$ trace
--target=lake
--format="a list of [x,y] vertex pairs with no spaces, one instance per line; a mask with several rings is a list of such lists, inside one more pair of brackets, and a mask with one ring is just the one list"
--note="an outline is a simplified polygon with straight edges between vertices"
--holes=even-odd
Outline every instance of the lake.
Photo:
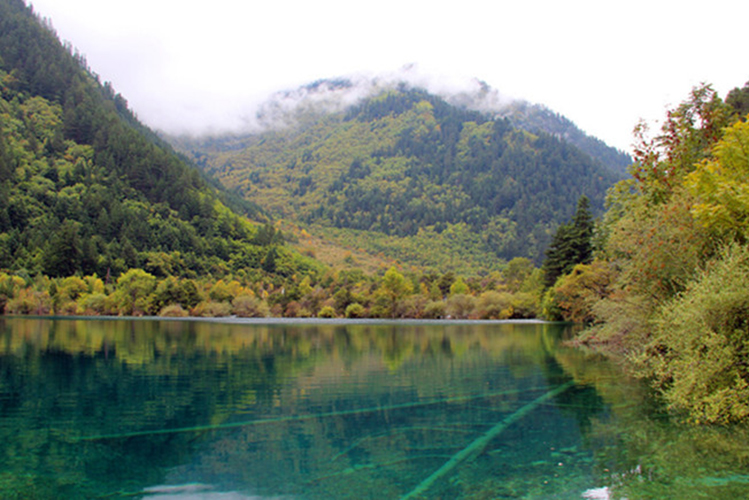
[[133,319],[49,319],[0,317],[0,499],[54,498],[195,500],[290,499],[476,499],[521,498],[578,499],[749,498],[749,433],[747,427],[689,427],[664,411],[648,387],[600,355],[564,346],[563,341],[576,333],[570,325],[537,323],[367,322],[359,323],[137,320]]

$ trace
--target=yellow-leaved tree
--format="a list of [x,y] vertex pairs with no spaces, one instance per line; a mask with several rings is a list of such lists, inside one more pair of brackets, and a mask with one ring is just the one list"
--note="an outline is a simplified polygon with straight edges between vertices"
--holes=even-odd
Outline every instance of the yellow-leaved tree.
[[725,129],[722,139],[714,146],[712,158],[703,161],[699,168],[688,175],[686,184],[696,200],[692,211],[698,221],[721,239],[736,240],[745,244],[749,238],[749,122],[739,121]]

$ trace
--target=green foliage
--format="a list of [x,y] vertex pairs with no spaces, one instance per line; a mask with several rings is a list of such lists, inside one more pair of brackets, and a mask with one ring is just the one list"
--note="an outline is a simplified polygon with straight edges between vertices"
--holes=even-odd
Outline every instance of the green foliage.
[[621,174],[632,164],[632,158],[624,152],[609,146],[599,139],[589,136],[583,132],[572,122],[542,105],[532,104],[522,101],[518,101],[509,105],[508,118],[514,126],[536,133],[542,131],[559,137],[563,137],[569,142],[599,161],[612,171]]
[[354,319],[357,318],[361,318],[365,317],[365,311],[364,307],[360,304],[356,303],[352,303],[347,306],[345,310],[345,317]]
[[690,174],[686,181],[687,188],[697,199],[692,210],[699,222],[713,233],[722,238],[747,243],[749,235],[749,123],[739,121],[725,129],[721,140],[714,146],[712,158],[703,162],[700,167]]
[[735,88],[729,92],[726,98],[726,103],[732,107],[740,119],[746,119],[747,114],[749,114],[749,82],[744,85],[744,88]]
[[378,311],[377,316],[384,317],[399,317],[398,305],[406,295],[412,292],[412,285],[395,267],[391,267],[383,276],[381,285],[378,294],[381,299],[378,303]]
[[140,269],[132,269],[121,275],[117,280],[117,290],[115,293],[115,300],[118,308],[124,315],[142,315],[147,314],[150,309],[148,297],[156,287],[156,278],[152,275]]
[[[684,411],[692,421],[703,423],[725,423],[749,418],[746,344],[749,334],[745,321],[749,314],[747,234],[749,167],[745,149],[749,141],[749,129],[708,85],[695,88],[687,100],[669,113],[659,136],[646,140],[644,127],[638,128],[640,143],[635,151],[636,163],[632,169],[634,181],[619,184],[610,194],[609,208],[601,228],[601,262],[581,267],[558,281],[545,300],[551,313],[600,323],[586,333],[583,341],[613,343],[629,354],[644,376],[652,378],[672,408]],[[741,106],[736,93],[731,105]]]
[[482,319],[510,319],[513,315],[514,309],[512,304],[514,296],[507,292],[500,292],[492,290],[480,294],[476,305],[477,311],[477,316]]
[[196,168],[187,165],[172,149],[136,120],[124,99],[107,84],[101,84],[80,55],[63,46],[49,26],[35,16],[31,8],[18,1],[0,2],[0,215],[0,268],[58,277],[88,274],[119,274],[131,268],[142,268],[158,277],[174,276],[223,275],[245,268],[264,268],[266,272],[294,274],[299,264],[307,273],[315,265],[297,260],[291,253],[267,249],[283,244],[283,236],[271,226],[255,227],[225,206],[222,200],[230,197],[206,182]]
[[749,248],[735,245],[726,249],[722,256],[701,272],[685,292],[663,306],[656,317],[652,339],[640,360],[664,390],[666,398],[672,407],[687,411],[691,419],[697,422],[724,423],[746,419],[749,415],[749,300]]
[[158,283],[149,300],[149,312],[154,313],[161,311],[165,308],[171,306],[179,306],[185,310],[189,311],[193,308],[202,300],[195,284],[192,280],[181,279],[171,276]]
[[267,303],[251,294],[237,296],[232,302],[232,312],[239,317],[247,317],[251,318],[258,317],[266,317],[270,316],[270,311]]
[[203,317],[225,317],[231,315],[231,304],[227,302],[221,302],[203,301],[194,307],[190,313],[192,316]]
[[546,307],[552,320],[562,318],[568,321],[583,323],[589,323],[597,320],[593,309],[601,300],[609,296],[616,274],[609,264],[603,261],[596,260],[589,264],[577,264],[570,273],[559,278],[546,297]]
[[331,306],[323,306],[318,313],[318,318],[335,318],[336,314],[335,309]]
[[[483,262],[524,256],[538,262],[553,229],[572,213],[571,201],[588,192],[594,207],[601,207],[605,190],[619,177],[570,144],[543,133],[532,134],[514,129],[507,121],[451,106],[442,100],[421,90],[401,88],[371,98],[343,113],[323,116],[299,126],[229,141],[199,141],[181,146],[205,159],[206,169],[230,188],[236,189],[280,216],[331,229],[368,232],[380,236],[410,240],[408,249],[373,249],[365,239],[363,248],[388,255],[408,264],[423,265],[424,260],[461,262],[465,251],[483,253]],[[469,236],[470,246],[451,245],[450,228],[459,228]],[[432,243],[419,240],[423,230]],[[416,249],[410,243],[424,245]]]
[[312,230],[324,238],[347,248],[364,249],[371,254],[410,265],[423,270],[443,273],[449,271],[465,275],[473,275],[500,270],[503,264],[489,244],[492,232],[475,233],[464,223],[444,225],[439,233],[436,226],[420,228],[415,235],[407,236],[388,235],[377,232],[342,228],[326,227],[318,225],[312,226]]
[[713,145],[719,140],[723,128],[731,122],[731,108],[724,103],[710,86],[703,85],[693,89],[689,98],[677,107],[667,113],[667,118],[661,129],[661,134],[649,139],[647,126],[641,122],[634,131],[638,143],[635,147],[635,162],[631,169],[632,176],[638,181],[637,187],[650,203],[656,204],[667,200],[673,190],[682,186],[685,176],[692,172],[698,164],[709,156]]
[[502,275],[507,284],[508,290],[513,293],[520,291],[531,277],[534,270],[533,264],[529,259],[521,257],[516,257],[508,262],[506,266],[502,271]]
[[464,295],[470,292],[468,285],[463,281],[462,277],[458,277],[450,286],[450,295],[462,294]]
[[473,315],[476,304],[475,298],[473,296],[465,294],[455,294],[448,298],[445,307],[445,311],[448,317],[455,319],[468,319]]
[[546,252],[546,256],[542,268],[545,274],[545,283],[547,287],[552,286],[558,278],[568,273],[578,264],[586,264],[592,261],[592,242],[594,223],[590,208],[589,199],[583,195],[578,201],[576,211],[571,221],[558,227]]
[[181,305],[177,304],[172,304],[162,308],[159,312],[158,315],[162,317],[186,317],[189,315],[187,311],[183,309]]

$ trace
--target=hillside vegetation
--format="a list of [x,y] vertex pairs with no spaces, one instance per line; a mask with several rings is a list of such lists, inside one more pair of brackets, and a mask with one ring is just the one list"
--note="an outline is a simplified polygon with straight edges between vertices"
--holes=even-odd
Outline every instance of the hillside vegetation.
[[[340,259],[334,269],[291,249],[275,224],[254,224],[245,217],[263,218],[256,207],[219,190],[136,119],[124,100],[110,85],[101,83],[80,54],[60,43],[49,22],[40,19],[20,0],[0,0],[0,253],[0,312],[13,314],[102,315],[348,317],[508,318],[537,316],[540,276],[527,259],[518,259],[482,278],[456,275],[448,271],[429,273],[410,268],[406,275],[380,258],[368,263],[369,274],[362,273],[353,257]],[[336,157],[332,143],[325,154]],[[342,158],[351,153],[341,146]],[[356,119],[349,124],[368,125]]]
[[749,418],[749,249],[749,125],[747,121],[749,86],[732,91],[724,102],[709,85],[695,88],[689,98],[669,112],[660,133],[651,139],[644,125],[639,128],[639,143],[631,179],[619,183],[609,195],[609,208],[599,228],[600,247],[595,260],[577,266],[558,279],[547,295],[546,310],[555,310],[565,318],[594,324],[582,341],[594,345],[616,346],[661,391],[672,409],[684,412],[694,422],[722,424]]
[[324,235],[409,264],[434,269],[479,272],[491,270],[496,262],[524,256],[539,263],[556,227],[570,217],[579,196],[587,195],[596,209],[601,210],[606,189],[622,177],[560,138],[541,132],[534,134],[513,127],[509,121],[454,106],[422,90],[402,86],[384,92],[338,113],[307,113],[296,125],[244,137],[206,139],[179,143],[203,168],[231,189],[267,209],[272,215],[322,227]]
[[[128,269],[142,267],[158,276],[223,275],[248,268],[261,269],[271,251],[278,262],[284,261],[289,275],[307,265],[282,248],[223,202],[230,198],[205,181],[197,169],[188,165],[133,116],[125,99],[91,72],[83,57],[61,44],[49,23],[38,19],[21,0],[0,1],[0,193],[0,267],[34,276],[41,273],[54,278],[86,273],[115,277]],[[249,203],[231,203],[245,215],[259,216],[259,212]]]

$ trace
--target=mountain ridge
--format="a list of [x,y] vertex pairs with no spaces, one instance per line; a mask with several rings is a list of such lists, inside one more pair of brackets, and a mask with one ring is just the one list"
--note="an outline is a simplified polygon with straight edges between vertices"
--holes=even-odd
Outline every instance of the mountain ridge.
[[[529,257],[539,263],[553,228],[570,216],[577,198],[585,193],[600,211],[606,189],[624,175],[615,168],[605,167],[600,161],[565,141],[559,134],[533,133],[514,127],[510,119],[457,106],[425,90],[402,84],[329,112],[330,89],[351,96],[352,83],[342,80],[316,82],[291,94],[280,94],[279,101],[268,108],[277,113],[270,122],[283,125],[259,133],[197,139],[178,138],[173,143],[226,186],[269,210],[274,216],[323,227],[369,231],[371,235],[404,238],[440,238],[445,229],[462,234],[468,242],[478,235],[483,260]],[[311,95],[300,108],[286,105],[299,100],[297,94]],[[343,100],[333,100],[337,107]]]
[[[344,77],[320,79],[292,89],[282,90],[274,93],[258,107],[253,117],[246,118],[247,130],[221,133],[194,134],[194,138],[244,136],[281,128],[287,128],[305,123],[321,115],[341,112],[381,93],[393,90],[422,90],[439,97],[455,107],[483,113],[495,119],[506,118],[516,127],[533,133],[542,132],[557,136],[573,144],[615,172],[624,173],[632,162],[630,155],[581,130],[574,122],[544,105],[505,96],[485,82],[475,78],[459,86],[439,85],[439,79],[418,78],[410,74],[407,68],[401,72],[386,76],[372,76]],[[171,142],[178,141],[181,134],[164,134]]]

